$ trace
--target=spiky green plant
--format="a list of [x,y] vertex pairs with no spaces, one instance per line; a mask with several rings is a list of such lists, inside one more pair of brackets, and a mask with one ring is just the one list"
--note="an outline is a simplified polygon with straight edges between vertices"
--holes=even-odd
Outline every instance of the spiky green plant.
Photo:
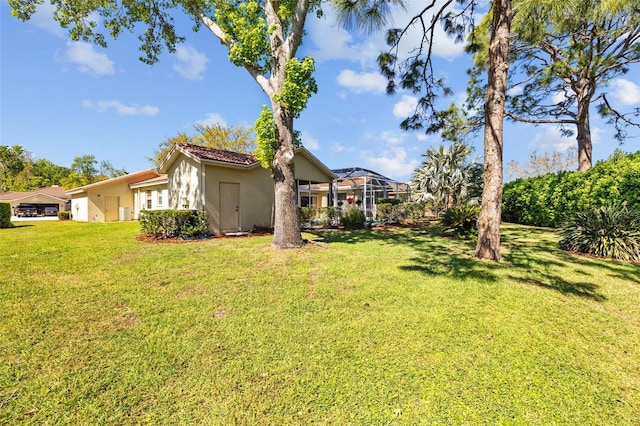
[[465,204],[460,206],[454,207],[446,210],[442,218],[441,222],[444,231],[452,231],[457,234],[463,236],[469,236],[477,231],[477,221],[480,211],[480,207],[476,205]]
[[640,261],[640,213],[629,209],[625,206],[606,206],[587,210],[576,214],[563,225],[562,237],[559,244],[561,249],[626,261]]

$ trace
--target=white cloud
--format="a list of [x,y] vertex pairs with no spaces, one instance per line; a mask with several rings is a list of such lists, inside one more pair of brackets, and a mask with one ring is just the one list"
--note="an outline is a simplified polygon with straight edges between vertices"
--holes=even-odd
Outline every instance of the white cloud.
[[604,130],[600,128],[594,127],[592,128],[591,129],[591,136],[592,144],[596,145],[600,143],[601,141],[601,136],[604,132]]
[[405,138],[404,134],[394,131],[383,131],[380,136],[380,139],[384,142],[389,145],[397,145],[401,143]]
[[189,80],[199,80],[203,79],[207,64],[209,61],[205,54],[199,52],[194,48],[182,45],[177,46],[175,55],[176,61],[173,67],[180,76]]
[[362,159],[366,167],[393,179],[400,180],[407,180],[415,169],[419,164],[419,160],[409,158],[404,147],[394,147],[386,151],[374,153],[366,152],[361,154]]
[[312,151],[316,151],[320,149],[320,145],[318,141],[308,132],[307,131],[303,131],[301,135],[303,146]]
[[386,90],[387,80],[377,72],[363,73],[357,73],[346,68],[345,70],[341,71],[336,80],[339,85],[348,89],[356,93],[365,93],[384,94]]
[[557,92],[553,95],[552,100],[554,104],[558,104],[563,102],[567,100],[567,96],[566,92],[562,91],[558,91],[560,92]]
[[98,112],[105,112],[110,109],[115,110],[118,115],[135,115],[154,116],[159,112],[159,108],[148,105],[143,105],[143,106],[135,104],[130,105],[126,105],[118,101],[113,100],[109,101],[102,101],[94,102],[86,100],[82,102],[82,106],[86,108],[93,109]]
[[37,6],[36,12],[35,12],[29,22],[35,26],[61,39],[67,37],[66,30],[62,28],[58,22],[53,19],[53,15],[55,10],[54,6],[47,2],[45,2]]
[[226,121],[222,116],[217,113],[207,113],[205,119],[196,121],[196,124],[207,127],[214,127],[218,125],[225,127],[228,125]]
[[[536,134],[533,140],[528,146],[531,150],[546,151],[557,151],[561,152],[578,145],[577,144],[575,133],[575,128],[571,128],[574,132],[574,136],[563,136],[558,127],[553,125],[547,125],[543,127],[544,130]],[[594,146],[600,143],[605,130],[597,127],[591,127],[591,141]]]
[[640,86],[628,80],[621,78],[617,78],[612,81],[611,85],[615,90],[612,94],[612,96],[624,105],[634,105],[640,103]]
[[347,147],[343,144],[335,142],[335,143],[332,144],[330,148],[333,152],[345,152],[347,149]]
[[533,150],[546,151],[564,151],[576,144],[575,137],[564,137],[557,126],[545,126],[543,131],[536,134],[533,140],[529,145],[529,148]]
[[59,57],[59,61],[67,62],[75,64],[80,72],[97,77],[114,74],[115,70],[114,63],[110,60],[106,54],[97,52],[91,44],[83,42],[76,42],[68,41],[66,44],[67,48],[63,55]]
[[[455,38],[448,36],[441,25],[437,25],[434,33],[434,37],[432,45],[432,55],[452,61],[451,60],[464,53],[464,43],[456,43]],[[407,31],[400,45],[400,58],[408,56],[409,52],[419,46],[424,33],[421,25],[415,25]],[[406,10],[397,9],[393,16],[393,20],[396,26],[403,26],[407,24],[411,18],[417,15],[424,7],[424,2],[414,1],[408,2]],[[425,22],[430,22],[432,15],[424,15]],[[480,22],[482,16],[477,15],[476,22]],[[455,12],[455,7],[450,7],[448,10]]]
[[418,98],[411,96],[407,95],[403,95],[400,101],[395,104],[393,108],[393,113],[396,118],[400,119],[404,119],[414,114],[418,103]]
[[513,87],[507,91],[507,94],[510,96],[516,96],[522,94],[524,90],[522,86],[520,85]]
[[[387,31],[381,30],[367,36],[357,34],[355,30],[350,32],[341,27],[336,17],[336,12],[330,7],[322,9],[325,16],[319,19],[314,19],[310,17],[307,21],[306,30],[314,47],[310,53],[317,61],[342,60],[348,60],[359,63],[366,68],[377,68],[376,59],[381,52],[388,49],[385,39]],[[464,53],[464,44],[456,42],[444,32],[441,25],[438,25],[434,37],[432,52],[435,56],[451,60]],[[390,26],[399,27],[407,25],[410,19],[424,8],[424,3],[416,1],[407,2],[407,9],[395,8],[391,15]],[[399,51],[399,60],[406,58],[409,52],[419,46],[423,34],[421,26],[415,25],[404,36]],[[425,16],[428,22],[431,16]],[[478,22],[483,17],[477,16]]]

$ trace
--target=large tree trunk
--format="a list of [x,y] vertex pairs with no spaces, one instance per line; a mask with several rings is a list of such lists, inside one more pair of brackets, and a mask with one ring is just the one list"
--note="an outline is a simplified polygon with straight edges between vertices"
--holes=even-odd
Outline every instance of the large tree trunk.
[[494,0],[492,4],[493,12],[492,31],[489,52],[488,86],[485,107],[484,160],[484,185],[482,197],[481,211],[477,222],[478,228],[478,240],[475,253],[478,258],[496,261],[500,261],[500,231],[503,173],[503,128],[508,66],[508,57],[512,12],[510,0]]
[[588,88],[583,86],[582,90],[578,91],[577,102],[578,102],[577,109],[576,123],[577,129],[578,159],[578,171],[586,171],[592,167],[592,144],[590,126],[590,119],[589,110],[591,96],[583,94]]
[[279,142],[279,147],[274,153],[274,157],[272,165],[272,170],[275,188],[275,203],[274,234],[272,245],[276,248],[281,249],[302,247],[303,243],[299,224],[297,198],[297,187],[295,179],[293,132],[293,118],[278,102],[272,102],[272,109],[276,131],[276,137]]

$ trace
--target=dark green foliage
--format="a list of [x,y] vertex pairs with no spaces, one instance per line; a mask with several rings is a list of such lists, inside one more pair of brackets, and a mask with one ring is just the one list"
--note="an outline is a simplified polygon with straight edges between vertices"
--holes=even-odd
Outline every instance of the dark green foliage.
[[299,213],[299,218],[301,226],[310,226],[317,213],[317,209],[313,207],[300,207],[298,211]]
[[525,179],[519,179],[508,183],[504,186],[503,197],[502,216],[504,221],[528,225],[558,227],[569,217],[590,207],[597,207],[613,204],[627,203],[630,208],[640,208],[640,151],[632,154],[626,154],[618,149],[610,158],[597,164],[586,172],[563,172]]
[[477,221],[480,211],[480,207],[475,205],[467,205],[469,204],[451,208],[445,211],[441,220],[441,222],[444,231],[451,231],[462,236],[468,236],[477,233]]
[[386,204],[397,205],[401,203],[403,201],[399,198],[380,198],[376,200],[376,204]]
[[[414,223],[418,222],[424,217],[425,203],[416,203],[407,202],[403,203],[384,203],[376,204],[376,222],[384,224],[409,222]],[[380,201],[399,200],[397,199],[380,199]]]
[[376,204],[376,221],[383,224],[400,223],[404,217],[402,206],[398,204],[386,203]]
[[576,214],[564,224],[560,245],[560,249],[627,261],[640,261],[640,213],[623,206],[612,205],[593,208]]
[[10,204],[5,202],[1,202],[0,205],[0,228],[8,228],[12,227],[12,224],[10,220],[11,218],[11,209]]
[[426,205],[423,203],[408,202],[403,204],[404,212],[404,220],[411,223],[415,223],[419,222],[424,218]]
[[363,228],[365,220],[365,216],[363,212],[356,208],[349,208],[343,213],[340,219],[340,224],[344,227],[348,229],[354,229]]
[[205,211],[168,210],[145,210],[140,213],[139,221],[141,225],[141,231],[143,235],[150,237],[165,239],[170,238],[176,238],[189,239],[204,236],[208,234],[207,216]]
[[70,220],[70,212],[59,211],[57,214],[59,220]]
[[341,211],[342,211],[340,207],[331,206],[325,207],[320,209],[321,216],[323,221],[325,225],[330,226],[335,226],[340,223]]

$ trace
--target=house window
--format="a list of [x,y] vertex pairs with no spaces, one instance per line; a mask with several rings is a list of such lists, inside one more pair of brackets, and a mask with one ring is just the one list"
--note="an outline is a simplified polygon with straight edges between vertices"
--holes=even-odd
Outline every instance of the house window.
[[148,190],[147,192],[146,190],[146,208],[148,209],[152,209],[152,191]]
[[313,196],[301,195],[300,198],[300,206],[303,207],[317,207],[317,196]]
[[163,204],[162,191],[163,190],[158,190],[157,193],[157,207],[160,208],[161,208]]

